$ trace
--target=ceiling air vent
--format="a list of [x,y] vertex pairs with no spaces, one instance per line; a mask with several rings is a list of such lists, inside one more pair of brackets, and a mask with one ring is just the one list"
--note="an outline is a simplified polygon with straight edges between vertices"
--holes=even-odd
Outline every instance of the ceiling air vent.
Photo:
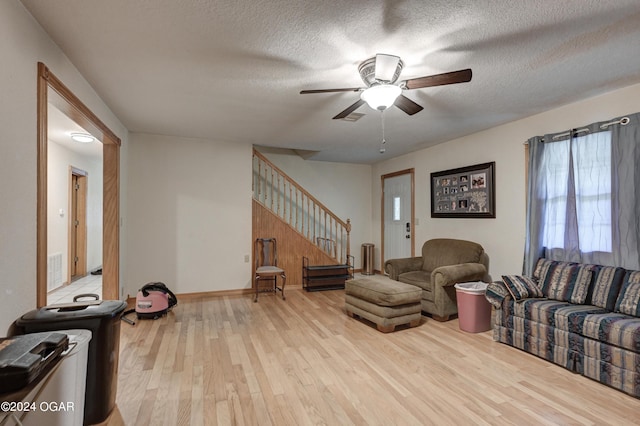
[[341,119],[344,121],[353,122],[359,121],[358,120],[364,116],[366,115],[362,113],[354,113],[356,112],[352,113]]

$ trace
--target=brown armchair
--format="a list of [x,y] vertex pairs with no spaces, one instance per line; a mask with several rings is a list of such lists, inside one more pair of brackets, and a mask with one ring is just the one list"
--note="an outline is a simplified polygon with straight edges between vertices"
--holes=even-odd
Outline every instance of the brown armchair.
[[384,265],[385,271],[391,279],[420,287],[422,291],[422,311],[429,313],[435,319],[441,321],[447,321],[451,315],[457,314],[457,308],[456,291],[453,285],[460,282],[479,281],[491,282],[488,274],[489,260],[482,246],[470,241],[451,239],[433,239],[424,243],[421,257],[394,259],[387,260]]

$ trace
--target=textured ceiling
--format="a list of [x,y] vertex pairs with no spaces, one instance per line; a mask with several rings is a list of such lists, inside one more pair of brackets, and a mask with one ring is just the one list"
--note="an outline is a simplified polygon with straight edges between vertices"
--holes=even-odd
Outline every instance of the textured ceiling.
[[[496,0],[440,1],[406,0],[367,1],[235,0],[21,0],[28,9],[130,131],[210,139],[319,152],[312,159],[343,162],[372,163],[459,137],[631,84],[640,82],[640,2],[636,0],[530,0],[517,2]],[[381,125],[380,113],[363,106],[356,111],[366,115],[356,122],[330,119],[359,98],[358,93],[300,95],[299,90],[363,86],[356,69],[360,62],[380,52],[401,56],[405,64],[401,80],[472,67],[474,80],[464,84],[404,91],[405,95],[425,108],[412,117],[393,107],[385,113],[387,153],[380,155]]]

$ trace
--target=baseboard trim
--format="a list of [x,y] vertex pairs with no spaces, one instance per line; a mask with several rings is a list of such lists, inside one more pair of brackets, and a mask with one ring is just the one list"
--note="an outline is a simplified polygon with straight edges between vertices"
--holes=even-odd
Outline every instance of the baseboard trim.
[[[252,288],[247,288],[245,289],[239,289],[221,290],[201,292],[185,293],[175,293],[178,300],[183,299],[190,299],[214,297],[236,296],[253,295],[255,294],[255,290]],[[285,286],[285,291],[288,290],[302,289],[302,286],[298,285]],[[134,306],[136,298],[129,295],[126,300],[128,304]]]

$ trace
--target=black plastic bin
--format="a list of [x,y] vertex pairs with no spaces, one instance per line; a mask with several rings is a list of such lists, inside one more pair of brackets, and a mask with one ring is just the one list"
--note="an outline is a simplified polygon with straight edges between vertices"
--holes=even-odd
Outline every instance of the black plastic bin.
[[92,335],[88,350],[86,389],[84,409],[84,424],[94,424],[104,422],[115,406],[119,352],[121,314],[127,306],[125,302],[119,301],[99,301],[75,302],[67,304],[48,306],[28,312],[16,321],[16,334],[25,334],[46,331],[78,329],[85,329],[91,331]]

